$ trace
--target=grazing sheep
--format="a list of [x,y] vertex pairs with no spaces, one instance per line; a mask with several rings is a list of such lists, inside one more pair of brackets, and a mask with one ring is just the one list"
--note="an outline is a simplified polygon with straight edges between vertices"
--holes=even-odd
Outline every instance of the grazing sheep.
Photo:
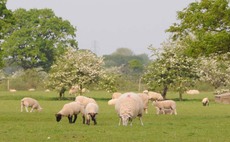
[[[69,123],[75,123],[75,122],[77,119],[77,115],[80,113],[82,113],[83,115],[84,111],[83,106],[78,102],[72,102],[65,104],[61,110],[56,114],[55,113],[56,121],[59,122],[62,118],[62,116],[64,116],[68,117]],[[74,119],[73,117],[74,115]]]
[[143,107],[143,102],[138,94],[130,92],[128,93],[122,94],[118,99],[115,105],[115,109],[120,119],[119,124],[119,126],[122,120],[122,126],[127,126],[129,121],[130,123],[131,126],[132,124],[132,120],[137,117],[141,118],[140,119],[141,125],[143,125],[142,119],[142,115],[144,106]]
[[83,118],[84,120],[86,116],[86,124],[89,125],[90,125],[90,118],[91,118],[93,122],[94,120],[94,125],[96,125],[97,124],[96,119],[96,115],[98,114],[99,108],[97,104],[93,103],[88,103],[85,109]]
[[28,107],[32,107],[31,108],[30,112],[33,112],[34,108],[35,109],[39,111],[43,110],[42,109],[37,100],[34,99],[29,97],[26,97],[22,99],[21,102],[21,112],[23,112],[23,108],[24,106],[27,113],[28,111]]
[[148,106],[149,96],[145,93],[138,93],[141,98],[143,102],[145,114],[146,113],[147,115],[148,111]]
[[69,91],[69,95],[71,95],[75,94],[76,96],[76,93],[80,91],[80,86],[78,85],[74,85],[76,86],[72,86]]
[[163,115],[164,114],[166,114],[166,109],[170,109],[171,110],[171,114],[170,112],[171,116],[173,114],[177,115],[176,108],[176,102],[172,100],[166,100],[162,101],[159,101],[153,102],[153,105],[156,107],[158,116],[162,110]]
[[206,98],[203,98],[202,102],[203,106],[205,106],[209,105],[209,100],[206,96]]
[[185,92],[188,94],[191,95],[201,94],[200,93],[198,90],[189,90]]
[[112,99],[116,99],[120,97],[122,94],[123,93],[117,92],[116,92],[112,94]]
[[112,99],[108,101],[108,105],[115,105],[118,99]]
[[163,98],[161,94],[159,93],[146,90],[144,90],[143,93],[148,94],[149,98],[149,100],[154,101],[159,101],[163,100]]

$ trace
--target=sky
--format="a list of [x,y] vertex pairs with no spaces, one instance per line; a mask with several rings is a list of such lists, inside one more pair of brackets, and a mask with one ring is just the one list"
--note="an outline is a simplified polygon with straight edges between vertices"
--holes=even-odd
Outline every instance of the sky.
[[108,55],[116,51],[117,48],[130,48],[136,55],[145,53],[146,54],[151,55],[151,51],[147,48],[151,45],[155,47],[161,47],[161,44],[168,39],[169,33],[164,32],[174,23],[177,22],[177,11],[180,11],[191,3],[197,0],[8,0],[7,4],[7,8],[13,10],[13,11],[19,8],[24,8],[28,10],[34,8],[40,9],[44,8],[48,8],[53,10],[56,16],[61,17],[65,20],[68,20],[73,26],[77,28],[76,37],[79,49],[89,49],[99,55]]

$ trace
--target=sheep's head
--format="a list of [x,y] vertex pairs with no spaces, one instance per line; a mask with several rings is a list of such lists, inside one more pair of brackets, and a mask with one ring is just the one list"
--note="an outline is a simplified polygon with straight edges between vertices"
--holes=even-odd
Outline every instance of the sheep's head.
[[129,121],[131,121],[132,120],[130,116],[126,114],[127,115],[124,115],[120,116],[122,121],[122,125],[125,126],[127,126]]
[[58,122],[61,120],[62,116],[61,114],[55,114],[56,120]]

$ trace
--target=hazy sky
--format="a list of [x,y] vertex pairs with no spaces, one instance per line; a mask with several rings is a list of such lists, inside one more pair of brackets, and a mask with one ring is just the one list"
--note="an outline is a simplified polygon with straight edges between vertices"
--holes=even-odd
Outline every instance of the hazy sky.
[[8,9],[14,10],[20,8],[30,9],[35,8],[39,9],[44,8],[49,8],[53,10],[57,16],[62,18],[71,22],[71,24],[77,28],[76,38],[80,49],[89,49],[95,52],[99,55],[110,54],[118,48],[124,47],[132,50],[136,54],[140,54],[145,53],[150,55],[152,53],[146,48],[151,44],[155,47],[160,47],[161,43],[167,39],[168,35],[165,31],[172,23],[176,22],[176,12],[179,11],[188,6],[189,3],[197,1],[195,0],[8,0],[7,5]]

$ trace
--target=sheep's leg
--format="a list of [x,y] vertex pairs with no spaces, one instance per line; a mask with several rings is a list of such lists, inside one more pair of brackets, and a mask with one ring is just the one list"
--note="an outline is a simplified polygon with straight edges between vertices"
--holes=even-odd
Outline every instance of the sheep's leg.
[[83,120],[83,124],[85,124],[85,117],[86,116],[82,115]]
[[21,105],[21,112],[23,112],[23,105]]
[[69,123],[72,123],[72,116],[69,115],[68,117]]
[[97,124],[95,116],[93,116],[92,119],[93,122],[94,120],[94,125],[96,125]]
[[121,118],[120,116],[119,123],[118,125],[120,126],[121,122]]
[[75,123],[77,119],[77,115],[75,113],[74,118],[74,119],[72,123]]
[[33,112],[34,108],[33,106],[30,111],[31,112]]
[[87,119],[86,122],[87,125],[90,125],[90,119]]
[[177,112],[176,109],[173,110],[175,116],[176,114],[177,116]]
[[142,117],[139,117],[142,127],[144,125],[142,119]]
[[25,108],[26,112],[28,112],[28,107],[26,105]]

